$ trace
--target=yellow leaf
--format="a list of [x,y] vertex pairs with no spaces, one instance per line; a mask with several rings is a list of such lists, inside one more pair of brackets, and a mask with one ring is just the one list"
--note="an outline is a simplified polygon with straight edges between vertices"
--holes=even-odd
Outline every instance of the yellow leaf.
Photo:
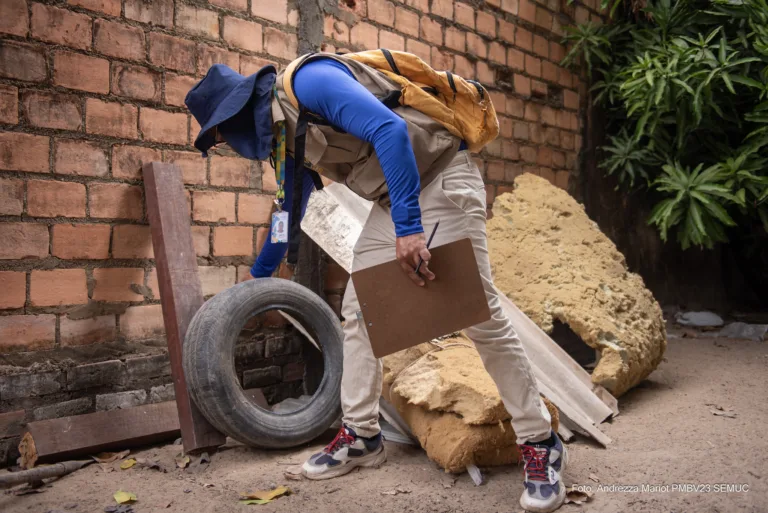
[[179,454],[175,459],[178,468],[184,469],[185,468],[189,465],[191,460],[189,456],[184,456],[183,454]]
[[288,487],[284,486],[281,486],[269,491],[260,491],[250,492],[246,494],[241,494],[241,500],[255,499],[257,500],[270,501],[282,496],[286,496],[292,493]]
[[91,457],[99,463],[111,463],[119,459],[125,458],[130,452],[129,449],[121,452],[116,453],[110,452],[106,452],[100,453]]
[[122,462],[120,466],[121,469],[125,470],[129,469],[134,466],[137,462],[135,459],[131,458]]
[[137,501],[137,497],[134,493],[122,491],[118,491],[114,493],[114,498],[118,504],[129,504]]

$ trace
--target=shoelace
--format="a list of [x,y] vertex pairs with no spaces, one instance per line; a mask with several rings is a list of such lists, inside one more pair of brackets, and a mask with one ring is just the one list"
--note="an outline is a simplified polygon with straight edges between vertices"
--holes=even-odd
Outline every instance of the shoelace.
[[525,463],[525,471],[529,480],[538,481],[548,481],[547,468],[549,454],[547,449],[526,445],[521,445],[520,447]]
[[334,439],[329,445],[324,448],[324,452],[328,454],[335,452],[339,448],[345,444],[351,445],[355,442],[355,438],[347,432],[346,428],[342,427],[339,432]]

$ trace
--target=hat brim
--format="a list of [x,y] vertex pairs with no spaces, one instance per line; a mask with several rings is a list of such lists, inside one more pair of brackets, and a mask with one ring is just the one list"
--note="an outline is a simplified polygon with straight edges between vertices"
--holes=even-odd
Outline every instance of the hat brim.
[[254,94],[258,79],[264,74],[269,72],[276,73],[274,66],[269,65],[261,68],[258,72],[247,77],[233,88],[218,105],[206,124],[201,129],[193,145],[201,151],[205,152],[215,145],[216,141],[211,129],[228,120],[237,114],[243,109]]

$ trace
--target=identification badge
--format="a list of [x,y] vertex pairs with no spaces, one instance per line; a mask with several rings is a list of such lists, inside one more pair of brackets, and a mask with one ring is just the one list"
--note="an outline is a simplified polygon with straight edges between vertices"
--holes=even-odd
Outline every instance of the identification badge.
[[271,243],[288,243],[289,215],[287,211],[280,211],[272,214],[271,235]]

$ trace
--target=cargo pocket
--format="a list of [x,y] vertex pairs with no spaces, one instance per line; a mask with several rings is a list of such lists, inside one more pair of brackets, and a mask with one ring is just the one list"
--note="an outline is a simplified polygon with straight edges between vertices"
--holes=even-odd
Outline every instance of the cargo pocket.
[[444,172],[439,175],[442,194],[452,204],[468,214],[478,214],[486,217],[486,196],[485,185],[479,172],[471,160],[469,152],[461,152],[464,154],[454,160],[454,165],[449,166]]

